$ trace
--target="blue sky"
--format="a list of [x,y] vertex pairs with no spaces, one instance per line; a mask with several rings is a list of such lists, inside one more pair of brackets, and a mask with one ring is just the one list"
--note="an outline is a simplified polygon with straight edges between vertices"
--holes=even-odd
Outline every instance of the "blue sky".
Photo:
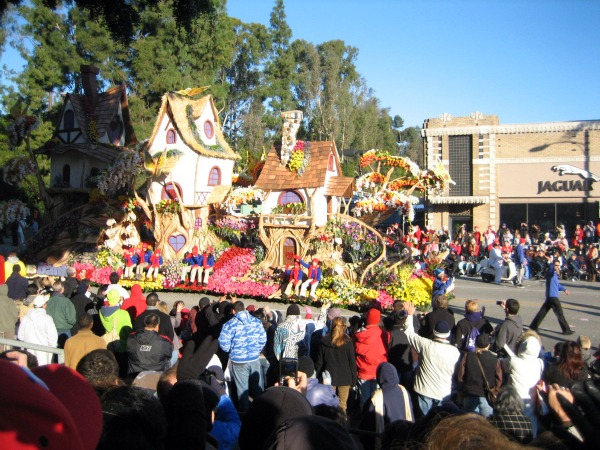
[[[405,126],[422,126],[424,120],[446,112],[456,116],[468,115],[474,111],[498,115],[502,123],[518,123],[600,119],[600,26],[600,0],[348,0],[285,0],[287,20],[295,39],[304,39],[316,44],[338,38],[359,49],[357,68],[385,107],[405,118]],[[227,13],[246,22],[268,23],[275,0],[227,0]],[[0,63],[15,67],[15,53],[6,48]]]
[[[357,67],[384,106],[403,117],[407,126],[422,126],[424,119],[446,112],[456,116],[468,115],[474,111],[498,115],[501,123],[518,123],[600,119],[600,26],[600,0],[580,0],[477,0],[432,1],[426,0],[285,0],[287,21],[293,32],[293,39],[304,39],[316,44],[338,38],[359,49]],[[268,23],[275,0],[227,0],[228,14],[247,22]]]

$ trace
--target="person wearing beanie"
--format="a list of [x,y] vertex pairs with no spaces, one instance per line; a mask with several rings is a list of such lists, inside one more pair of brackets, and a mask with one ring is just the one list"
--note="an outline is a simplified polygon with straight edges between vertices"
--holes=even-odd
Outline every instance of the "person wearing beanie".
[[389,333],[380,327],[381,317],[381,312],[375,308],[371,308],[366,314],[366,326],[355,334],[353,338],[355,347],[358,381],[360,388],[360,403],[362,408],[366,402],[370,399],[372,393],[377,389],[376,370],[379,364],[383,362],[387,362],[387,355],[389,347]]
[[443,269],[438,268],[434,270],[435,281],[434,279],[432,290],[432,299],[439,295],[448,293],[452,291],[454,287],[453,283],[455,279],[451,277],[446,280],[444,278],[445,273]]
[[[33,307],[21,321],[16,338],[21,341],[56,348],[58,341],[58,333],[53,320],[46,312],[47,304],[46,296],[38,295],[33,301]],[[52,354],[40,351],[32,350],[31,352],[37,357],[39,365],[50,364],[52,359]]]
[[460,362],[458,374],[458,381],[462,383],[463,397],[463,409],[468,412],[477,413],[487,418],[493,413],[493,406],[490,405],[486,397],[487,385],[495,392],[498,392],[502,384],[502,371],[498,357],[489,351],[490,345],[490,336],[484,333],[476,337],[476,348],[475,352],[465,352],[462,357]]
[[388,361],[396,368],[400,382],[403,386],[412,387],[414,372],[414,363],[412,353],[407,337],[404,331],[404,323],[408,317],[407,313],[404,309],[394,312],[390,319],[394,321],[390,331],[390,346],[388,354]]
[[409,317],[405,320],[404,329],[409,343],[419,356],[420,366],[414,378],[414,390],[417,394],[419,410],[422,415],[426,415],[429,411],[433,407],[450,400],[455,369],[460,357],[460,351],[455,347],[451,345],[449,340],[451,329],[448,323],[444,321],[438,321],[433,331],[433,340],[419,336],[414,330],[412,318],[416,311],[416,307],[411,303],[405,303],[405,309]]
[[319,265],[319,261],[317,258],[313,258],[312,263],[308,264],[301,259],[299,261],[302,266],[308,269],[308,273],[307,280],[302,283],[300,293],[300,298],[305,300],[306,296],[306,291],[310,285],[310,299],[316,299],[315,293],[319,283],[322,277],[322,271]]
[[274,349],[275,355],[278,360],[282,358],[298,358],[299,354],[299,344],[304,340],[306,328],[305,323],[301,320],[300,313],[300,307],[296,304],[292,304],[287,308],[286,318],[284,322],[277,326],[274,336]]

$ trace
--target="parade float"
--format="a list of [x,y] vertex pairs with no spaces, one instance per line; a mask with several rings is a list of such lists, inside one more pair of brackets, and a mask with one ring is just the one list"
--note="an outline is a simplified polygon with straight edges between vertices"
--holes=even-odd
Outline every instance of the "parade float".
[[[126,287],[138,282],[146,291],[162,289],[280,299],[283,270],[297,258],[307,261],[318,260],[323,276],[312,298],[301,299],[307,303],[330,303],[356,308],[376,302],[388,309],[395,299],[411,300],[424,309],[429,305],[432,280],[427,274],[415,273],[414,267],[392,265],[386,260],[386,241],[376,226],[397,210],[411,221],[418,193],[428,189],[442,189],[451,181],[443,169],[425,172],[408,159],[375,149],[361,157],[361,168],[369,171],[356,179],[343,175],[337,148],[333,141],[307,142],[295,138],[303,116],[301,111],[283,112],[282,141],[275,143],[262,161],[234,175],[234,167],[240,156],[226,143],[212,97],[203,94],[204,88],[165,93],[150,139],[138,144],[129,119],[125,86],[118,86],[100,94],[94,82],[97,71],[86,69],[85,95],[68,94],[52,140],[37,151],[51,158],[51,187],[47,190],[51,208],[39,233],[28,242],[30,251],[48,266],[74,265],[79,278],[88,277],[96,284],[106,284],[111,271],[122,273],[128,256],[143,245],[161,256],[160,275],[147,282],[143,276],[121,281]],[[180,283],[184,256],[196,248],[202,252],[210,248],[216,262],[206,285]]]

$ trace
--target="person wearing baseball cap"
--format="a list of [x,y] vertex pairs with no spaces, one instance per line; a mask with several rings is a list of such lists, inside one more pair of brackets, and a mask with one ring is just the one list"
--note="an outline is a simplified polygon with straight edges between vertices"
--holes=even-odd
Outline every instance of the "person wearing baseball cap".
[[434,325],[433,340],[418,335],[415,331],[412,318],[416,311],[415,305],[409,302],[405,304],[405,309],[409,317],[404,321],[404,330],[409,344],[419,355],[420,366],[414,377],[414,390],[418,397],[418,405],[422,414],[426,415],[431,408],[450,400],[453,380],[457,362],[460,358],[460,351],[455,346],[451,345],[449,339],[451,332],[449,324],[443,320]]

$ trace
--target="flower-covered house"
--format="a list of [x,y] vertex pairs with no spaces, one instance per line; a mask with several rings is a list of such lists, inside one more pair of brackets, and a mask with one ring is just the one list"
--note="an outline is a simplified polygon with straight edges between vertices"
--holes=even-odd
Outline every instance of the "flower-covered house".
[[255,185],[264,192],[259,227],[261,238],[267,247],[266,263],[275,266],[283,265],[289,261],[289,254],[305,255],[308,249],[308,242],[316,230],[327,223],[329,215],[338,213],[347,205],[344,200],[352,197],[353,178],[343,176],[338,153],[334,142],[304,142],[296,139],[296,133],[302,118],[302,112],[298,111],[282,112],[284,120],[282,142],[271,149]]
[[155,220],[155,236],[157,240],[157,247],[162,249],[166,259],[181,259],[184,252],[192,249],[193,245],[203,246],[204,233],[196,232],[206,227],[211,204],[222,203],[231,187],[234,164],[239,157],[231,148],[224,138],[212,96],[208,95],[198,99],[193,99],[202,89],[165,93],[153,132],[146,146],[146,167],[150,176],[148,183],[148,200],[160,217]]

